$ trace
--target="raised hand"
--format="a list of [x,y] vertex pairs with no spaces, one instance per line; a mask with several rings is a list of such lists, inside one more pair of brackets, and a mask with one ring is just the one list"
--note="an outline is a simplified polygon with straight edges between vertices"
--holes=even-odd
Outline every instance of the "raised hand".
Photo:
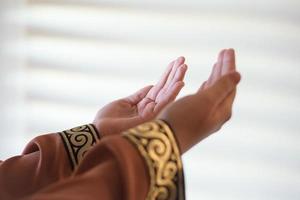
[[184,57],[180,57],[175,60],[169,64],[167,69],[157,84],[153,86],[151,85],[145,87],[141,89],[135,93],[125,98],[120,99],[113,102],[107,105],[98,112],[96,117],[94,121],[94,124],[101,133],[101,134],[106,135],[116,134],[142,123],[154,119],[157,115],[166,105],[175,100],[176,97],[184,85],[183,81],[187,68]]
[[204,82],[198,91],[194,94],[183,98],[171,104],[159,114],[158,118],[166,121],[173,129],[178,140],[181,151],[183,153],[203,139],[213,133],[219,130],[225,122],[229,120],[231,116],[233,102],[235,97],[236,87],[240,79],[240,74],[236,72],[234,49],[228,49],[220,52],[217,63],[216,63],[208,80]]

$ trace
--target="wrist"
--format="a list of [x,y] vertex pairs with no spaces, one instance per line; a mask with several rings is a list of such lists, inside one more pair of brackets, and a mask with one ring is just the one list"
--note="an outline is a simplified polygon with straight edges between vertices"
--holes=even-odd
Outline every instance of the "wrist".
[[179,123],[176,123],[175,120],[168,116],[163,114],[164,115],[159,115],[157,119],[162,121],[169,127],[172,132],[180,150],[180,154],[184,154],[190,147],[188,140],[188,135],[187,131],[181,128]]
[[100,133],[102,137],[106,135],[105,132],[101,127],[102,127],[101,122],[100,120],[96,119],[95,119],[92,124],[95,128],[97,131],[99,135]]

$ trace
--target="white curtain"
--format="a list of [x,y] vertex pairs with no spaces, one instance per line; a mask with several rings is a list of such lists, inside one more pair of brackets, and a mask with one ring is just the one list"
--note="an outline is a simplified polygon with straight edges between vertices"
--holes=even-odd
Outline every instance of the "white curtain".
[[0,35],[0,41],[5,41],[1,48],[1,131],[1,136],[6,143],[0,147],[0,157],[4,159],[22,150],[23,146],[33,137],[43,133],[54,132],[91,122],[98,108],[115,99],[128,95],[147,84],[156,82],[168,62],[180,55],[186,56],[189,69],[184,90],[181,95],[194,92],[208,76],[219,49],[232,47],[236,49],[238,68],[242,75],[232,120],[218,133],[204,141],[184,156],[187,191],[187,198],[211,200],[219,199],[294,200],[299,199],[300,193],[300,120],[300,72],[299,68],[300,56],[300,2],[296,0],[267,0],[263,1],[213,0],[160,1],[156,0],[33,0],[23,1],[8,1],[15,9],[9,9],[8,3],[1,5],[1,31],[6,35]]

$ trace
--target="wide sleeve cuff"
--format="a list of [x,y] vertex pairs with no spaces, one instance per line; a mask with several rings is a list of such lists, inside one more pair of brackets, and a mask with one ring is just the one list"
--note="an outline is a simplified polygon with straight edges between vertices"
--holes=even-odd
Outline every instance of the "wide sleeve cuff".
[[97,130],[95,126],[92,124],[88,124],[86,125],[80,126],[69,130],[63,131],[59,133],[64,144],[72,169],[75,169],[80,163],[89,149],[96,144],[96,142],[100,139],[100,135]]
[[177,199],[181,200],[185,199],[184,181],[183,166],[178,145],[173,133],[168,125],[164,122],[160,120],[157,120],[140,125],[125,132],[123,136],[129,140],[136,147],[143,158],[144,159],[148,169],[150,180],[150,185],[148,194],[146,200],[152,200],[156,199],[165,200],[173,200]]

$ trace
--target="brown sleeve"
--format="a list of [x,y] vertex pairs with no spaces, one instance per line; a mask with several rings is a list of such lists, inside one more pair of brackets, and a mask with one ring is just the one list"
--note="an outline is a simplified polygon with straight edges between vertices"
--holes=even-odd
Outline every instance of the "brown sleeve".
[[32,200],[63,199],[79,199],[130,200],[141,200],[145,199],[152,200],[156,199],[167,200],[184,199],[184,185],[182,165],[179,150],[173,134],[167,125],[161,121],[155,121],[141,125],[129,130],[121,135],[111,136],[104,138],[100,141],[89,151],[75,170],[74,174],[70,177],[54,184],[27,198]]
[[[30,195],[53,183],[58,182],[67,178],[71,175],[74,167],[80,163],[84,154],[99,138],[95,128],[91,125],[85,125],[73,129],[54,134],[49,134],[40,136],[32,140],[25,149],[22,155],[14,157],[0,163],[0,199],[10,200],[11,199],[19,199],[22,197]],[[68,141],[75,141],[73,148],[75,157],[72,161],[69,156],[69,151],[66,151],[70,146]],[[74,148],[76,144],[77,149]]]

